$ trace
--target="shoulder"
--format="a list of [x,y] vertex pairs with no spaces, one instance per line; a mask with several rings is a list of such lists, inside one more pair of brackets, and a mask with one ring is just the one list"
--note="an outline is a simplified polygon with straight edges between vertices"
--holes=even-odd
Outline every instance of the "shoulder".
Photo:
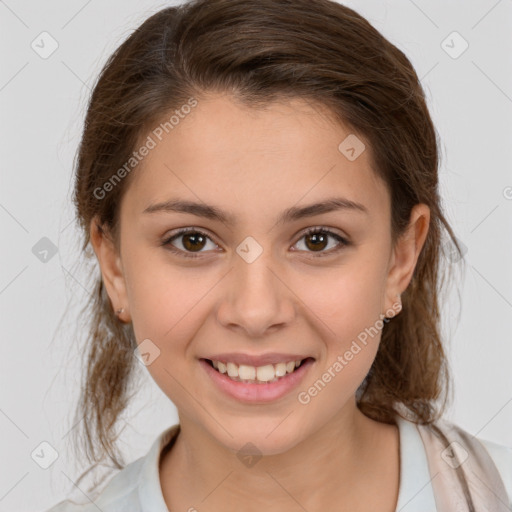
[[491,441],[478,438],[478,440],[484,447],[492,459],[500,474],[508,494],[510,506],[512,506],[512,447],[499,444]]
[[124,510],[128,512],[135,509],[133,508],[137,503],[137,487],[139,482],[141,470],[144,461],[144,456],[129,464],[111,478],[104,489],[89,499],[85,493],[76,493],[81,495],[78,499],[70,498],[56,504],[45,512],[97,512],[98,508],[104,512],[108,512],[115,510]]
[[[445,436],[446,442],[450,444],[441,451],[437,451],[436,460],[443,459],[445,467],[449,466],[456,469],[459,465],[469,469],[467,477],[479,476],[476,470],[480,471],[480,477],[485,479],[490,486],[500,484],[494,484],[495,480],[501,480],[508,499],[507,505],[512,507],[512,447],[500,444],[474,436],[458,425],[446,420],[442,419],[428,425],[416,425],[422,437],[427,451],[434,451],[435,439],[441,434]],[[442,444],[438,444],[439,450]]]
[[143,456],[132,462],[116,473],[108,482],[103,489],[97,492],[95,496],[89,497],[82,491],[77,493],[78,499],[65,499],[44,512],[99,512],[138,512],[142,509],[161,510],[166,510],[161,494],[158,471],[159,459],[162,449],[175,439],[179,431],[180,425],[176,424],[163,431],[154,441],[148,452]]

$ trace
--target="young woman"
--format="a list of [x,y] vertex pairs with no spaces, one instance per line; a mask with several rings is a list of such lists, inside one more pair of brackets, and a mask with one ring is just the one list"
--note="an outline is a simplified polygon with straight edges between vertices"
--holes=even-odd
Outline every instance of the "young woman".
[[[328,0],[200,0],[161,10],[146,21],[110,56],[93,91],[77,160],[75,202],[86,250],[90,243],[101,270],[90,311],[91,332],[85,385],[77,413],[84,420],[86,444],[92,463],[107,455],[122,471],[87,493],[81,503],[67,500],[50,511],[277,511],[506,511],[512,506],[512,449],[475,438],[442,418],[448,379],[440,328],[440,288],[445,261],[440,247],[445,234],[457,251],[457,243],[440,207],[436,134],[418,78],[407,57],[353,10]],[[180,420],[157,437],[148,454],[123,468],[117,461],[114,434],[116,420],[127,404],[128,389],[136,365],[141,363],[177,408]]]

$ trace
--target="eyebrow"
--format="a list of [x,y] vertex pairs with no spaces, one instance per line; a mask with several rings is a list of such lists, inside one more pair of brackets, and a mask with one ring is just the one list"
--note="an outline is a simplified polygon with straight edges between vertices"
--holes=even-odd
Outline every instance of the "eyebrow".
[[[185,200],[174,199],[148,206],[142,213],[169,212],[187,213],[201,217],[220,222],[226,225],[231,226],[235,224],[235,216],[230,212],[226,212],[212,205]],[[332,197],[321,202],[299,207],[291,207],[282,212],[276,222],[278,224],[295,221],[321,214],[340,210],[362,212],[368,214],[367,208],[362,204],[340,197]]]

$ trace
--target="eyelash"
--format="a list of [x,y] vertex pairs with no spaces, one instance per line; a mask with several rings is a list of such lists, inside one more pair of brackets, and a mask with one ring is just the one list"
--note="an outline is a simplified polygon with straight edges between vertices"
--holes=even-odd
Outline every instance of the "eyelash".
[[[323,227],[314,227],[312,228],[308,228],[297,241],[298,242],[307,235],[318,234],[322,233],[331,236],[337,240],[340,244],[334,249],[316,254],[312,252],[313,258],[328,256],[338,252],[351,244],[347,239]],[[203,235],[213,241],[209,235],[199,229],[193,228],[182,228],[171,236],[166,238],[161,244],[174,253],[187,258],[197,258],[202,257],[200,253],[192,253],[176,248],[170,243],[182,235],[191,233]]]

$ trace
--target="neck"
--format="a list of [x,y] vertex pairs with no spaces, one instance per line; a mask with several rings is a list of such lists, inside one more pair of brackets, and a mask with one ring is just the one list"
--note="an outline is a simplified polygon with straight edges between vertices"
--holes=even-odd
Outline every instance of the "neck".
[[[274,455],[264,455],[253,465],[244,466],[233,452],[219,443],[202,428],[187,418],[180,418],[181,431],[173,447],[161,460],[161,480],[164,497],[170,509],[191,509],[191,497],[195,497],[193,505],[199,507],[203,504],[210,510],[226,510],[226,503],[233,503],[233,510],[253,510],[259,510],[263,503],[268,512],[286,510],[301,506],[308,510],[332,509],[333,499],[339,498],[343,503],[339,510],[362,510],[363,497],[368,494],[368,484],[372,482],[372,495],[380,496],[375,487],[375,482],[382,482],[382,493],[388,496],[389,510],[394,510],[398,496],[399,469],[398,432],[397,427],[376,422],[363,415],[353,403],[353,407],[347,406],[318,430],[285,452]],[[376,510],[384,510],[381,493]]]

